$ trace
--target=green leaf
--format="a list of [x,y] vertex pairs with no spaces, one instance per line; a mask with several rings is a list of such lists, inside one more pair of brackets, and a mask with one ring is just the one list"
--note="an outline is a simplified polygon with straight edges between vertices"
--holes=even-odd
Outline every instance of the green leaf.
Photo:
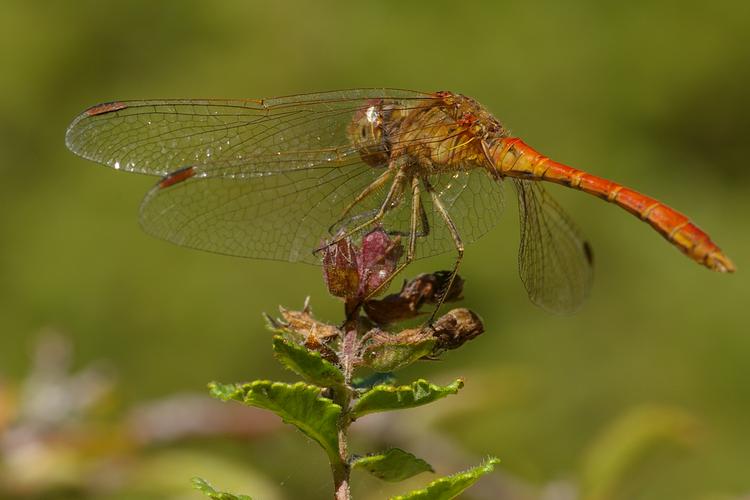
[[235,400],[244,403],[244,393],[240,384],[222,384],[217,382],[213,382],[208,385],[212,397],[225,401]]
[[430,464],[412,454],[397,448],[392,448],[381,454],[370,455],[359,458],[352,463],[352,468],[361,468],[368,471],[373,475],[383,480],[393,482],[401,481],[423,472],[435,472]]
[[203,479],[195,476],[192,480],[194,488],[200,491],[213,500],[252,500],[250,496],[244,495],[236,495],[225,492],[220,492],[215,490],[210,483]]
[[456,497],[472,485],[482,476],[494,470],[494,466],[500,462],[498,458],[489,458],[485,463],[463,472],[442,478],[432,482],[426,488],[413,491],[402,496],[392,497],[392,500],[449,500]]
[[436,343],[436,339],[432,338],[427,338],[414,341],[397,342],[393,341],[375,344],[368,346],[363,355],[363,364],[368,367],[378,372],[392,372],[410,365],[416,361],[432,353]]
[[364,390],[368,390],[377,385],[393,384],[396,380],[392,373],[382,372],[376,372],[365,376],[356,377],[351,381],[351,385],[357,390],[364,392]]
[[378,385],[363,394],[355,403],[353,409],[353,417],[357,418],[370,413],[403,409],[421,406],[455,393],[463,387],[463,380],[459,379],[447,386],[439,386],[431,384],[421,378],[410,385],[402,386]]
[[340,369],[333,364],[321,357],[320,353],[309,350],[304,347],[286,340],[280,336],[273,337],[273,347],[275,356],[279,362],[289,369],[303,377],[308,381],[314,384],[324,387],[330,387],[340,385],[344,383],[344,376]]
[[212,395],[225,401],[236,400],[248,405],[270,410],[280,416],[284,422],[294,425],[302,432],[322,446],[332,462],[339,462],[337,425],[341,407],[330,400],[320,396],[321,388],[301,382],[293,384],[260,380],[245,384],[208,384]]

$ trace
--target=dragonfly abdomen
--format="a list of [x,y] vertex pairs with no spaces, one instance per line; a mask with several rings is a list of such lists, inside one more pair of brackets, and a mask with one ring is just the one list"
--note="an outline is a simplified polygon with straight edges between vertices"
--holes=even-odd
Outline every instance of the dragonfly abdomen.
[[490,155],[495,167],[502,175],[548,181],[567,186],[594,195],[617,205],[647,222],[666,239],[693,260],[715,271],[724,272],[732,272],[736,269],[732,262],[710,238],[707,234],[690,221],[687,216],[656,200],[617,183],[556,162],[542,155],[519,139],[515,138],[500,139],[490,147]]

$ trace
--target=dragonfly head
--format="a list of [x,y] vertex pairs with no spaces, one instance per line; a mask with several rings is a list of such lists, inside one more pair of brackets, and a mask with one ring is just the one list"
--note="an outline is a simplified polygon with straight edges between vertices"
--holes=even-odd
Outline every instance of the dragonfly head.
[[349,125],[347,132],[352,145],[357,149],[363,162],[371,166],[385,166],[388,162],[390,148],[386,133],[392,114],[392,105],[387,105],[383,99],[372,99],[367,101],[365,106],[356,111]]

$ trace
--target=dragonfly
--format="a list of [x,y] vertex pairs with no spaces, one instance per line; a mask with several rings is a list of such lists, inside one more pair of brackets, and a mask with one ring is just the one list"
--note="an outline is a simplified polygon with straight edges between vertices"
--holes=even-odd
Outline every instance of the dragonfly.
[[404,240],[406,248],[397,272],[415,259],[455,251],[454,276],[464,255],[464,246],[488,232],[500,218],[504,204],[504,184],[511,183],[517,195],[520,224],[519,274],[532,302],[553,312],[574,312],[583,303],[591,288],[593,263],[591,247],[575,224],[544,187],[549,182],[588,193],[622,208],[641,219],[693,261],[717,272],[734,272],[735,265],[710,238],[685,215],[656,200],[620,184],[549,159],[512,134],[487,109],[470,97],[448,91],[428,92],[380,88],[322,92],[267,99],[209,99],[117,101],[92,106],[74,119],[66,132],[66,144],[75,154],[115,169],[160,177],[141,204],[140,221],[146,232],[179,245],[234,256],[321,264],[320,249],[346,238],[358,238],[378,227]]

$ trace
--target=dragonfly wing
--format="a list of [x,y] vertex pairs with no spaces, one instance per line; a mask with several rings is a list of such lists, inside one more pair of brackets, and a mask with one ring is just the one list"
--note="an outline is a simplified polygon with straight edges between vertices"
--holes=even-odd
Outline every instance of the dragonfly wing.
[[[141,222],[148,232],[173,242],[210,251],[248,257],[317,262],[312,253],[329,234],[328,230],[343,214],[347,205],[383,172],[385,165],[364,165],[347,132],[353,118],[370,100],[389,99],[406,108],[431,105],[435,96],[411,91],[387,89],[355,89],[261,100],[163,100],[114,102],[90,108],[74,120],[67,131],[66,142],[71,150],[88,159],[122,170],[164,177],[147,196],[142,206]],[[377,204],[374,194],[349,213],[365,221],[364,214]]]
[[[331,235],[330,228],[347,230],[368,221],[379,209],[391,184],[385,183],[349,209],[349,204],[383,173],[383,166],[363,164],[346,131],[355,115],[371,100],[391,99],[404,109],[433,105],[436,96],[412,91],[385,89],[355,89],[261,100],[164,100],[115,102],[92,107],[74,120],[65,136],[68,147],[77,154],[116,169],[164,177],[143,200],[141,220],[147,232],[179,244],[231,255],[284,260],[318,262],[312,251]],[[429,177],[466,242],[475,240],[496,223],[503,202],[500,187],[479,168]],[[435,213],[430,196],[424,191],[421,199],[429,232],[418,240],[417,257],[425,257],[455,248],[443,220]],[[389,209],[381,225],[388,231],[404,235],[410,231],[411,199],[407,187],[399,202]]]
[[587,297],[591,285],[593,273],[593,262],[590,247],[570,218],[539,182],[526,180],[512,179],[518,193],[521,236],[519,255],[519,268],[521,278],[533,303],[553,312],[571,313],[577,310]]
[[141,207],[141,224],[148,233],[183,246],[230,255],[265,259],[319,263],[319,257],[312,253],[330,236],[328,229],[354,197],[373,181],[382,171],[358,161],[328,165],[316,165],[307,168],[287,169],[240,177],[204,176],[200,167],[191,168],[186,175],[179,171],[159,182],[147,195]]
[[[430,176],[429,181],[456,227],[463,242],[470,243],[477,240],[498,223],[504,207],[503,185],[491,177],[482,167],[473,166],[464,170]],[[434,207],[430,195],[422,192],[422,200],[429,220],[430,234],[420,239],[417,251],[418,258],[439,254],[448,251],[455,251],[455,244],[445,222]]]
[[[345,129],[354,115],[369,99],[397,99],[405,106],[420,106],[429,104],[434,98],[426,94],[411,91],[387,89],[354,89],[261,100],[157,100],[115,102],[97,105],[85,111],[71,122],[66,134],[66,145],[74,152],[85,158],[118,169],[152,175],[163,176],[180,168],[193,165],[224,166],[232,162],[237,168],[234,173],[262,172],[266,161],[275,156],[278,161],[294,167],[301,161],[330,159],[351,150]],[[203,170],[206,176],[227,175],[228,171],[214,170],[208,167]],[[252,157],[260,161],[248,162]]]

